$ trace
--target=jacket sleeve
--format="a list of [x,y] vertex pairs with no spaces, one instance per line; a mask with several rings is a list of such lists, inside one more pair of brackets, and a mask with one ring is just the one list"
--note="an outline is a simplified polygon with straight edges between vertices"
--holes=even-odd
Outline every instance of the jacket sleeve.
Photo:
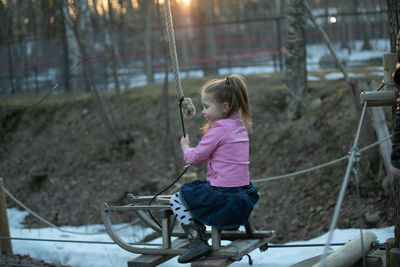
[[189,148],[185,149],[184,154],[184,158],[188,163],[195,164],[207,161],[220,144],[223,137],[226,133],[226,131],[223,126],[216,122],[212,126],[208,131],[202,138],[197,146],[193,148]]

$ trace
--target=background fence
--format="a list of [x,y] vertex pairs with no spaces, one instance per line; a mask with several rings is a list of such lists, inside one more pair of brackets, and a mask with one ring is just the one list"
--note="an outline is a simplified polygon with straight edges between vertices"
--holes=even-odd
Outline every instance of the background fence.
[[[145,84],[151,80],[159,81],[164,77],[166,61],[169,65],[169,51],[167,45],[164,20],[161,16],[152,26],[151,73],[146,73],[145,50],[143,43],[145,32],[143,27],[126,27],[116,28],[115,38],[105,36],[114,44],[115,58],[110,57],[111,52],[102,45],[103,35],[94,29],[92,35],[93,44],[86,44],[88,52],[86,57],[79,62],[72,63],[66,52],[68,49],[63,38],[59,36],[54,37],[18,38],[14,40],[5,40],[0,43],[0,93],[37,93],[50,90],[58,81],[63,85],[61,90],[68,91],[85,90],[83,86],[75,86],[83,83],[73,81],[81,79],[79,72],[74,69],[83,61],[90,64],[90,69],[98,90],[110,90],[115,88],[116,81],[113,74],[117,75],[119,84],[122,89]],[[265,17],[242,20],[232,20],[202,24],[176,22],[175,30],[180,68],[183,77],[226,73],[230,73],[239,67],[261,67],[268,71],[283,71],[285,67],[286,17]],[[383,10],[327,15],[317,15],[318,22],[322,25],[336,47],[348,50],[349,54],[360,49],[368,50],[377,49],[378,40],[386,40],[389,48],[389,43],[387,13]],[[321,36],[310,23],[306,25],[307,45],[324,45]],[[205,45],[204,39],[207,28],[212,28],[214,38]],[[207,46],[212,46],[214,53],[213,58],[206,55]],[[116,65],[116,73],[113,73],[112,64]],[[354,65],[361,64],[356,62],[347,62]]]

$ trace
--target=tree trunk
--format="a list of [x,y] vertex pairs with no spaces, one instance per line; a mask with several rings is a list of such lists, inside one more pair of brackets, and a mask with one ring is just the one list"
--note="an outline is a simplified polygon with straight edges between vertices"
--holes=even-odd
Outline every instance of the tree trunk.
[[182,57],[184,62],[188,62],[189,60],[189,52],[188,41],[191,40],[191,29],[190,31],[189,26],[191,23],[190,10],[190,6],[184,3],[183,12],[184,26],[182,30],[179,32],[182,34],[180,34],[182,42]]
[[152,65],[152,24],[153,2],[151,1],[146,0],[142,2],[145,16],[144,19],[144,25],[145,29],[144,34],[144,38],[145,58],[145,70],[148,84],[149,83],[153,83],[154,81]]
[[203,71],[205,76],[209,75],[213,75],[217,74],[217,69],[215,60],[216,56],[216,52],[214,34],[214,30],[213,25],[207,25],[213,22],[213,7],[212,9],[213,4],[212,0],[196,0],[196,6],[198,22],[200,26],[200,36],[205,37],[202,38],[201,51],[203,56],[202,59],[206,60],[203,64]]
[[118,54],[118,50],[116,46],[113,41],[117,39],[114,33],[114,27],[115,23],[114,19],[112,6],[110,0],[108,0],[109,20],[110,20],[108,30],[108,39],[106,35],[105,37],[106,41],[105,42],[107,49],[109,52],[109,60],[111,63],[113,77],[116,93],[119,108],[121,116],[123,120],[125,128],[127,127],[128,123],[126,108],[121,93],[119,79],[117,70]]
[[[396,44],[397,34],[400,28],[400,4],[398,0],[386,0],[387,6],[387,11],[389,22],[389,28],[390,44],[391,52],[395,53],[400,51],[400,49],[396,49]],[[400,45],[400,44],[397,43],[397,45]],[[399,58],[400,60],[400,55]]]
[[70,70],[69,52],[68,43],[68,39],[66,31],[66,27],[64,12],[63,13],[64,7],[64,1],[58,1],[56,4],[56,15],[58,19],[57,21],[58,25],[57,23],[58,32],[60,32],[60,40],[62,49],[61,58],[61,77],[62,83],[64,86],[64,92],[68,92],[67,93],[71,91],[71,87],[70,78],[71,77]]
[[214,33],[214,27],[212,24],[214,20],[213,7],[213,1],[211,0],[205,0],[205,23],[211,25],[206,25],[205,28],[205,40],[204,38],[205,44],[204,42],[205,50],[205,58],[209,61],[206,65],[206,70],[205,74],[208,75],[214,75],[218,74],[218,71],[217,62],[213,60],[217,59],[216,58],[216,47]]
[[287,27],[288,27],[286,51],[286,72],[285,77],[288,90],[286,101],[288,106],[288,117],[291,119],[296,119],[302,116],[307,111],[307,79],[306,56],[306,39],[304,25],[305,27],[304,8],[304,0],[288,0]]
[[[24,13],[23,11],[24,7],[24,3],[22,0],[18,0],[16,4],[16,13],[13,25],[14,26],[12,32],[17,37],[18,41],[17,45],[18,49],[17,48],[17,53],[19,57],[20,69],[24,70],[25,63],[26,59],[26,43],[24,37],[27,36],[27,32],[26,25],[24,25]],[[24,79],[24,75],[25,71],[17,72],[16,83],[16,92],[23,92]]]
[[[369,35],[372,30],[371,27],[371,19],[367,16],[369,15],[361,15],[362,24],[364,25],[366,29],[363,33],[363,44],[361,50],[372,50],[372,47],[370,43],[370,39]],[[364,1],[364,6],[363,10],[369,10],[370,1],[367,1],[365,3]],[[371,10],[373,10],[373,6],[371,4]]]
[[74,29],[74,22],[70,16],[70,7],[68,1],[64,0],[62,8],[63,10],[63,15],[65,23],[65,33],[66,45],[68,48],[68,61],[71,67],[73,65],[73,73],[69,76],[70,80],[70,85],[72,90],[78,90],[83,83],[81,80],[83,70],[82,66],[78,64],[80,60],[80,52],[78,44],[76,38],[73,37],[75,36]]

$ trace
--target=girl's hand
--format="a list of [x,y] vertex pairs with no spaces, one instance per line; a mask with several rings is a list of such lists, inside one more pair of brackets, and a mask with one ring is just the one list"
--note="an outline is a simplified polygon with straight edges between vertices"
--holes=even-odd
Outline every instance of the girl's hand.
[[183,152],[186,151],[184,150],[190,147],[190,143],[188,134],[187,133],[185,137],[182,136],[180,142],[181,148]]

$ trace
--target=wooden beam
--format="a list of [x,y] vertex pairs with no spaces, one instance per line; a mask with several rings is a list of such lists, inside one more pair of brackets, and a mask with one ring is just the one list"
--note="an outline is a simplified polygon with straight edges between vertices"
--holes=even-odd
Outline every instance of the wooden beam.
[[325,262],[321,261],[311,266],[314,267],[325,267],[323,266],[337,267],[352,266],[360,260],[365,254],[365,256],[370,252],[371,248],[371,243],[377,239],[376,235],[372,232],[364,231],[361,239],[361,235],[354,238],[348,242],[343,246],[337,250],[333,252],[326,257]]
[[[4,184],[3,183],[3,178],[0,177],[0,236],[5,237],[10,237],[9,225],[8,223],[7,208],[6,204],[5,195],[3,189]],[[9,239],[2,239],[0,242],[1,254],[7,254],[12,255],[12,249],[11,240]]]
[[361,92],[360,96],[360,100],[362,104],[366,101],[368,101],[367,104],[369,106],[392,106],[396,104],[395,94],[393,89],[391,90],[371,91],[365,91]]
[[191,267],[225,267],[232,263],[232,262],[229,258],[213,259],[209,259],[205,258],[207,259],[200,259],[191,263]]

